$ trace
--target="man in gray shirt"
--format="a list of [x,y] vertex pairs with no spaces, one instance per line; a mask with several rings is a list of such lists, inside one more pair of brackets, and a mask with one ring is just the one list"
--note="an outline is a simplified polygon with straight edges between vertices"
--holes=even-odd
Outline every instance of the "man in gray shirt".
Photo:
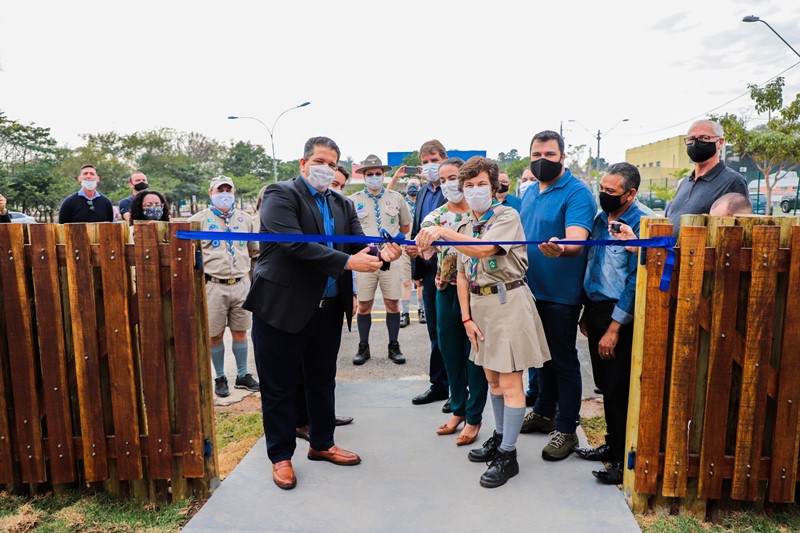
[[674,234],[677,239],[679,231],[681,214],[707,214],[715,201],[724,194],[735,192],[748,196],[747,184],[742,175],[728,167],[720,159],[719,152],[724,143],[722,126],[716,122],[708,120],[699,120],[692,124],[685,140],[689,157],[694,163],[694,169],[689,177],[680,182],[675,198],[666,206],[665,216],[669,218],[674,227]]

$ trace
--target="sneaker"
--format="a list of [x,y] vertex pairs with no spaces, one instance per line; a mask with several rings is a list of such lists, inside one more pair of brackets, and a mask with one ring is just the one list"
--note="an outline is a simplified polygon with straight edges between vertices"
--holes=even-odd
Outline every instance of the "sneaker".
[[258,382],[249,373],[242,376],[236,378],[235,382],[234,387],[238,389],[245,389],[254,392],[260,392],[260,387]]
[[425,312],[423,309],[419,309],[418,312],[418,320],[420,324],[426,324],[426,319]]
[[521,429],[521,433],[529,433],[533,432],[550,433],[555,430],[555,422],[552,418],[548,418],[538,414],[533,411],[530,411],[525,415]]
[[230,395],[227,379],[225,376],[220,376],[222,377],[215,378],[215,388],[214,386],[215,394],[219,397],[226,397]]
[[503,485],[512,477],[516,476],[519,472],[519,465],[517,461],[517,456],[516,449],[509,451],[498,450],[493,460],[489,463],[488,468],[480,478],[480,485],[486,488],[495,488]]
[[388,345],[388,358],[392,361],[397,364],[404,364],[406,361],[406,359],[400,350],[399,342],[390,342]]
[[468,459],[472,462],[489,462],[493,460],[497,454],[498,448],[502,442],[502,434],[499,434],[495,431],[492,436],[488,440],[484,442],[481,448],[471,450],[468,454]]
[[402,312],[400,318],[400,328],[404,328],[410,325],[410,316],[408,312]]
[[358,351],[356,355],[353,359],[353,365],[363,365],[371,357],[370,353],[369,344],[360,342],[358,346]]
[[549,442],[542,451],[542,456],[545,460],[552,461],[557,461],[565,459],[572,453],[579,443],[576,433],[562,433],[556,430],[549,434],[550,438]]

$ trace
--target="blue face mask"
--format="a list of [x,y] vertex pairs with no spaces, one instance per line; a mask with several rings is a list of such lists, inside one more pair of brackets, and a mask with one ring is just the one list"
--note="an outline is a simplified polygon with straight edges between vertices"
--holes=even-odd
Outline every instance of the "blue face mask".
[[212,196],[211,200],[213,205],[217,208],[223,211],[227,211],[233,206],[235,198],[233,193],[227,192],[221,192]]

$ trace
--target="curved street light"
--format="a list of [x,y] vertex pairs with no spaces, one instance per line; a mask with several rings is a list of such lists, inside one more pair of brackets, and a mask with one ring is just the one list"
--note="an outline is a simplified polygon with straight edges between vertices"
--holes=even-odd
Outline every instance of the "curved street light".
[[227,118],[231,120],[242,119],[249,119],[259,122],[266,130],[270,137],[272,150],[273,172],[274,180],[278,182],[277,161],[275,152],[274,137],[275,128],[278,121],[283,115],[292,110],[304,107],[310,105],[310,102],[306,101],[296,106],[290,107],[278,115],[273,123],[272,128],[270,128],[261,120],[255,117],[247,116],[228,116]]
[[623,118],[616,123],[604,133],[601,134],[601,130],[598,129],[596,134],[592,133],[587,127],[580,122],[574,119],[569,119],[568,122],[573,122],[578,124],[582,127],[591,135],[596,138],[597,142],[596,166],[596,170],[599,175],[600,171],[600,144],[601,138],[609,133],[620,124],[623,122],[628,122],[630,118]]
[[771,26],[765,21],[759,18],[758,16],[750,15],[751,16],[746,16],[741,20],[744,22],[760,22],[764,24],[779,38],[800,58],[800,53],[796,50]]

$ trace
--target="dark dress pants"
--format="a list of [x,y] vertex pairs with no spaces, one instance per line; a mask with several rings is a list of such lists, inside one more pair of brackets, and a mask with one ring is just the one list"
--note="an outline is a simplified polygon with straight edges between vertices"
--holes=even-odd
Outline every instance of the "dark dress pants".
[[578,323],[581,305],[572,305],[536,300],[536,306],[542,321],[548,346],[551,353],[551,360],[545,363],[539,372],[540,380],[540,389],[538,398],[534,407],[535,412],[546,417],[554,416],[557,405],[556,428],[559,432],[571,434],[575,432],[579,423],[582,394],[581,370],[576,347]]
[[305,379],[305,392],[309,421],[310,447],[317,450],[326,450],[334,445],[335,413],[335,382],[337,357],[340,345],[344,311],[339,304],[317,310],[307,325],[298,333],[290,333],[274,328],[253,315],[252,337],[254,345],[256,367],[261,385],[262,413],[268,455],[273,464],[291,458],[296,446],[297,394],[301,381]]
[[428,270],[423,278],[423,298],[425,311],[426,323],[431,344],[430,363],[430,378],[431,388],[437,391],[449,392],[449,384],[442,354],[438,345],[437,330],[436,296],[437,290],[435,284],[435,271]]
[[607,425],[606,443],[611,447],[614,460],[624,460],[626,427],[628,404],[633,334],[633,323],[626,324],[620,328],[614,359],[603,359],[599,357],[598,344],[606,332],[612,320],[611,316],[616,302],[610,301],[598,303],[590,303],[585,306],[584,317],[587,329],[590,354],[595,381],[603,392],[605,416]]

